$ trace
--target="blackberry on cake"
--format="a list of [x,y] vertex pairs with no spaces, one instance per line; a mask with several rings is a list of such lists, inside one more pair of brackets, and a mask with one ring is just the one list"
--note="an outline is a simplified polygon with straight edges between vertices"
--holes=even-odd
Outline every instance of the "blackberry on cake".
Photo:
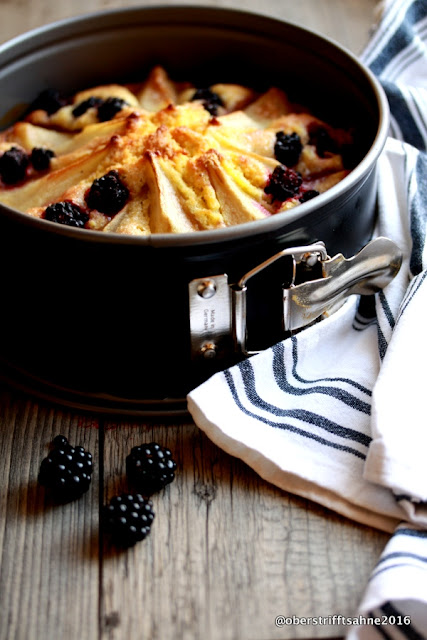
[[296,165],[300,157],[303,148],[300,136],[295,132],[286,135],[283,131],[276,132],[276,140],[274,148],[275,157],[281,164],[290,167]]
[[266,194],[271,195],[273,201],[283,202],[284,201],[295,196],[298,192],[302,183],[302,177],[298,172],[280,165],[274,169],[264,190]]
[[129,196],[129,191],[123,182],[117,170],[112,170],[105,175],[95,180],[94,180],[86,197],[86,203],[88,207],[110,216],[117,214],[124,206]]
[[12,185],[21,181],[25,178],[29,160],[28,156],[23,149],[14,146],[3,153],[0,157],[0,177],[4,184],[8,185]]
[[75,227],[84,227],[89,219],[89,215],[81,208],[71,202],[66,201],[64,202],[59,202],[49,205],[44,212],[44,219],[63,225]]
[[51,160],[56,154],[50,149],[39,147],[34,147],[31,152],[30,159],[31,163],[33,167],[36,171],[45,171],[49,169]]

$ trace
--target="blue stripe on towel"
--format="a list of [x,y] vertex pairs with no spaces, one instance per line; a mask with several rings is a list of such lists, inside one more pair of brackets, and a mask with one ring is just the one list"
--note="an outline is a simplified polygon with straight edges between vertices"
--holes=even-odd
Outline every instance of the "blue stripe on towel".
[[413,26],[426,17],[427,11],[427,4],[426,0],[415,0],[408,8],[405,14],[402,18],[400,26],[394,30],[393,34],[389,41],[377,56],[370,64],[370,68],[375,75],[380,76],[391,60],[413,42]]
[[418,156],[415,169],[416,191],[410,205],[411,227],[411,235],[413,240],[413,244],[410,262],[410,267],[412,274],[417,275],[425,268],[422,259],[426,239],[427,229],[427,153],[420,153]]
[[401,552],[395,551],[397,552],[392,552],[381,557],[376,566],[378,567],[381,564],[391,559],[404,557],[405,558],[412,558],[420,561],[427,564],[427,557],[417,554],[409,552],[399,551]]
[[[286,423],[281,422],[279,423],[253,412],[244,407],[240,399],[231,374],[229,370],[225,370],[224,375],[234,401],[240,410],[247,415],[259,421],[272,427],[282,429],[297,434],[301,436],[315,441],[321,444],[334,449],[349,453],[363,460],[366,460],[366,455],[351,447],[333,442],[319,436],[313,433]],[[293,411],[287,411],[282,413],[294,418]],[[323,424],[317,425],[324,429]],[[313,413],[313,417],[320,417]]]
[[427,540],[427,530],[422,530],[414,529],[407,527],[402,527],[398,529],[397,529],[393,537],[403,535],[415,537]]
[[[391,636],[387,633],[383,625],[374,624],[376,625],[369,626],[370,630],[375,630],[380,636],[386,640],[392,640]],[[381,610],[373,610],[368,613],[367,617],[374,619],[377,618],[381,619]]]
[[[381,568],[371,574],[369,581],[370,582],[379,576],[379,575],[391,570],[409,567],[413,568],[418,568],[422,571],[425,571],[425,568],[421,565],[417,565],[416,563],[408,561],[404,562],[402,561]],[[420,561],[419,560],[425,561],[422,557],[420,558],[415,554],[405,553],[400,557],[404,557],[408,560]]]
[[393,314],[386,298],[383,290],[382,289],[379,293],[379,298],[384,314],[387,319],[390,326],[393,329],[395,325],[395,320]]
[[378,325],[377,330],[378,328],[378,346],[380,359],[383,360],[384,357],[388,346],[388,343],[384,335],[380,326]]
[[277,417],[292,417],[322,429],[341,438],[350,439],[365,446],[370,446],[371,438],[362,432],[343,426],[323,416],[314,412],[302,409],[283,409],[283,408],[265,401],[257,392],[255,382],[255,376],[251,360],[247,360],[240,363],[238,367],[241,371],[245,392],[252,405],[258,409],[268,412]]
[[[296,369],[298,361],[298,343],[297,339],[294,335],[293,337],[291,337],[293,352],[293,368],[292,372],[294,376],[298,381],[306,383],[316,383],[324,381],[339,382],[343,382],[352,386],[353,386],[369,396],[373,395],[372,394],[371,390],[357,382],[349,378],[339,377],[327,377],[314,379],[312,380],[306,379],[299,375]],[[367,319],[369,320],[363,319],[370,323],[377,320],[374,318]]]
[[[296,387],[288,380],[286,368],[284,361],[284,353],[285,351],[283,343],[278,343],[273,348],[273,369],[274,377],[279,388],[284,392],[291,395],[299,396],[316,393],[323,394],[333,397],[356,410],[360,411],[369,415],[371,407],[368,403],[361,400],[349,392],[337,387],[319,385],[307,387]],[[293,370],[296,371],[297,361],[297,344],[294,340],[294,357]],[[297,380],[307,383],[314,384],[310,381],[305,381],[300,377],[295,376]],[[345,382],[349,383],[351,379],[344,379]],[[328,380],[324,378],[314,382]]]
[[412,114],[407,102],[399,89],[394,83],[386,81],[381,81],[388,100],[391,112],[394,118],[398,123],[404,141],[425,152],[426,148],[424,138]]
[[403,314],[406,310],[411,301],[418,291],[425,279],[427,275],[427,270],[422,273],[422,274],[419,278],[415,278],[412,283],[415,283],[408,292],[402,303],[399,315],[399,319]]
[[[409,640],[425,640],[425,636],[420,634],[415,628],[412,624],[408,625],[404,624],[399,624],[398,626],[392,625],[394,629],[397,628],[402,635]],[[393,617],[397,620],[403,620],[404,615],[395,605],[390,602],[386,602],[381,608],[382,611],[389,621]]]

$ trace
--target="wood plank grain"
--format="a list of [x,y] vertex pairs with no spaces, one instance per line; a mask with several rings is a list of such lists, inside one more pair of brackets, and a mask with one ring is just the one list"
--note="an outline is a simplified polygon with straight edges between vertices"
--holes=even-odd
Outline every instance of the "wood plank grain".
[[[198,5],[203,4],[221,7],[234,7],[268,15],[297,23],[321,33],[336,40],[358,54],[367,42],[377,0],[300,0],[296,2],[292,0],[244,0],[212,0],[208,1],[194,0],[187,0],[186,4]],[[34,2],[27,0],[1,0],[0,8],[0,43],[28,30],[54,21],[95,11],[113,9],[124,5],[116,0],[75,0],[71,3],[65,0],[38,0]],[[160,4],[170,4],[173,8],[174,0],[167,0],[161,3],[157,0],[144,0],[144,6],[152,6]],[[140,6],[140,0],[127,0],[126,6]]]
[[[98,551],[98,502],[97,447],[98,433],[91,420],[40,405],[17,394],[0,393],[0,448],[2,464],[0,470],[0,591],[1,597],[0,640],[56,640],[60,638],[96,638],[98,633],[99,558]],[[49,499],[43,487],[37,484],[37,476],[41,460],[48,453],[50,440],[60,432],[72,443],[81,445],[94,454],[95,471],[90,491],[79,500],[65,505],[55,505]]]
[[319,507],[281,491],[265,482],[243,463],[225,454],[192,425],[169,426],[124,423],[106,428],[104,451],[105,501],[117,493],[128,489],[125,473],[125,458],[132,446],[153,440],[171,448],[178,463],[176,480],[162,492],[152,496],[156,515],[150,536],[130,550],[119,552],[105,539],[102,575],[102,638],[112,640],[136,637],[156,639],[211,640],[266,640],[290,638],[334,637],[343,633],[343,629],[330,625],[275,628],[276,615],[305,616],[353,615],[371,571],[387,539],[386,535],[352,523]]

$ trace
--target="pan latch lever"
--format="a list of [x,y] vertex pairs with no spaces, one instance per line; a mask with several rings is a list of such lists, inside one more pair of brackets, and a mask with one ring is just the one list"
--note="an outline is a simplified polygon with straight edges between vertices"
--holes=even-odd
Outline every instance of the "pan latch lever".
[[[189,302],[192,357],[200,359],[236,359],[258,353],[248,349],[246,295],[250,279],[284,256],[292,256],[292,274],[291,283],[283,287],[283,315],[282,320],[283,338],[334,312],[349,295],[356,294],[367,295],[376,293],[388,285],[398,272],[402,261],[402,253],[395,243],[384,237],[378,237],[370,242],[354,256],[347,259],[340,253],[330,259],[323,243],[319,242],[310,245],[287,248],[279,252],[242,276],[238,282],[229,284],[227,273],[193,280],[189,284]],[[320,264],[321,276],[300,282],[298,276],[302,269],[305,275],[315,268],[319,271]],[[268,332],[268,317],[265,325]]]

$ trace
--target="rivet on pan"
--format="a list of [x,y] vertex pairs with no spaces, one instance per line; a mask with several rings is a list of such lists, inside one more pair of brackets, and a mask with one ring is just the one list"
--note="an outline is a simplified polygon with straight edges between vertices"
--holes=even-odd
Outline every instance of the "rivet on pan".
[[310,253],[312,254],[309,254],[306,260],[306,263],[308,267],[314,267],[317,263],[319,260],[319,254],[315,253]]
[[204,358],[209,359],[216,357],[217,353],[217,348],[215,344],[213,343],[206,343],[201,347],[200,351]]
[[216,292],[216,285],[214,281],[208,279],[200,282],[197,288],[198,295],[203,298],[206,299],[212,298]]

